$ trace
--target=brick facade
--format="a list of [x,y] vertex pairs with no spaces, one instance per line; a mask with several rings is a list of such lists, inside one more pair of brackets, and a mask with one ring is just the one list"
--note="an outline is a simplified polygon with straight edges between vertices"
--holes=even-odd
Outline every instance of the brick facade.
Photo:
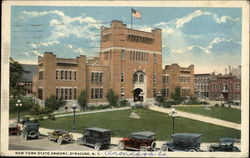
[[[119,21],[112,21],[110,28],[106,27],[101,27],[101,35],[100,52],[99,57],[95,57],[87,61],[85,56],[81,56],[75,59],[68,59],[58,58],[50,52],[46,52],[43,57],[38,58],[39,63],[37,76],[34,76],[33,81],[36,86],[32,89],[36,92],[34,97],[43,100],[50,96],[59,94],[58,97],[61,98],[61,94],[65,95],[67,90],[67,97],[64,96],[62,99],[69,100],[69,92],[71,92],[71,100],[75,100],[82,90],[86,90],[87,94],[87,100],[89,104],[100,104],[107,103],[106,96],[109,89],[112,89],[121,98],[125,98],[132,102],[140,101],[147,102],[153,101],[156,94],[164,88],[163,79],[165,79],[162,74],[171,76],[170,77],[168,88],[170,93],[173,92],[176,86],[180,86],[184,89],[189,89],[184,91],[189,91],[185,95],[194,95],[194,66],[192,65],[187,68],[180,67],[176,64],[172,64],[171,66],[166,66],[164,70],[162,70],[162,37],[160,29],[155,29],[150,32],[139,31],[127,28],[126,25]],[[188,76],[188,82],[184,79]],[[76,98],[74,93],[76,88]],[[73,78],[76,73],[76,79]],[[64,77],[66,73],[67,78]]]

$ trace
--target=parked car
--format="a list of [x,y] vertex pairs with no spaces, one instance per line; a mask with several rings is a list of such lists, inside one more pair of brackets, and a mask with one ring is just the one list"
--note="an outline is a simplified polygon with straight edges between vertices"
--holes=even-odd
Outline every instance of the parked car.
[[201,138],[201,134],[187,133],[176,133],[171,136],[172,140],[172,141],[164,143],[161,148],[162,151],[186,151],[193,152],[202,151],[200,150]]
[[119,149],[122,150],[127,149],[134,150],[147,151],[151,151],[155,150],[156,145],[155,140],[156,142],[155,133],[148,131],[141,131],[143,132],[138,132],[132,133],[129,137],[123,138],[119,141],[118,146]]
[[39,123],[27,122],[24,124],[23,132],[22,133],[22,137],[26,140],[30,139],[28,138],[34,139],[38,139],[40,134],[39,131]]
[[84,145],[91,146],[95,148],[95,150],[99,150],[104,148],[107,149],[109,148],[111,140],[111,132],[110,130],[101,128],[94,127],[92,128],[87,128],[86,127],[85,132],[82,137],[77,139],[77,144],[80,145]]
[[220,137],[219,142],[218,144],[211,144],[208,149],[209,152],[223,151],[226,152],[224,151],[231,152],[240,152],[240,149],[238,147],[234,146],[235,140],[234,138],[221,138]]
[[21,130],[20,126],[16,123],[12,123],[14,124],[10,124],[9,127],[9,135],[20,135],[21,134]]
[[48,132],[48,140],[50,141],[54,140],[52,141],[56,141],[60,146],[63,142],[71,143],[73,140],[73,135],[71,134],[68,133],[70,132],[63,130],[55,130],[52,132]]

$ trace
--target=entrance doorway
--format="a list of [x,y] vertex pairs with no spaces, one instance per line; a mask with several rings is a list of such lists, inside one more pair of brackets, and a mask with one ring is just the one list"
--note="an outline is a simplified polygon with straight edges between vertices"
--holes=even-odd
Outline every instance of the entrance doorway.
[[139,95],[143,92],[142,89],[138,88],[136,88],[133,93],[134,93],[134,102],[139,101],[143,102],[143,96],[141,96]]

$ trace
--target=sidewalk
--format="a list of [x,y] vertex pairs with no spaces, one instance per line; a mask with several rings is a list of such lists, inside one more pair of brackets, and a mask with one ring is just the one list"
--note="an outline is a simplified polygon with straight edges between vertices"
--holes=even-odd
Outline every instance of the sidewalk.
[[[177,110],[176,109],[177,115],[177,116],[184,117],[190,119],[196,120],[208,123],[217,125],[226,127],[235,129],[240,130],[241,130],[241,124],[233,123],[231,122],[218,119],[205,116],[201,115],[195,114],[184,112]],[[169,114],[170,111],[171,113],[171,108],[164,108],[156,106],[150,106],[149,109],[152,110],[164,113]]]

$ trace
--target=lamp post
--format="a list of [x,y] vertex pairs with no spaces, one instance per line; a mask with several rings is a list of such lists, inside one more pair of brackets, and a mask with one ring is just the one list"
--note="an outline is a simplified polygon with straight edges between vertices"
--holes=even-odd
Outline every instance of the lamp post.
[[75,132],[76,131],[75,118],[75,111],[77,107],[74,103],[72,107],[71,107],[73,110],[73,124],[72,131]]
[[139,95],[141,103],[141,107],[142,106],[143,98],[144,93],[141,91]]
[[20,108],[22,105],[21,100],[19,98],[16,104],[16,105],[18,109],[18,120],[17,120],[19,124],[20,120]]
[[169,114],[172,118],[173,122],[173,135],[175,133],[174,128],[174,123],[176,122],[174,122],[176,115],[177,117],[177,112],[176,112],[174,107],[173,109],[172,107],[171,112],[169,112]]
[[223,94],[220,95],[221,102],[221,106],[222,106],[222,102],[224,98]]

